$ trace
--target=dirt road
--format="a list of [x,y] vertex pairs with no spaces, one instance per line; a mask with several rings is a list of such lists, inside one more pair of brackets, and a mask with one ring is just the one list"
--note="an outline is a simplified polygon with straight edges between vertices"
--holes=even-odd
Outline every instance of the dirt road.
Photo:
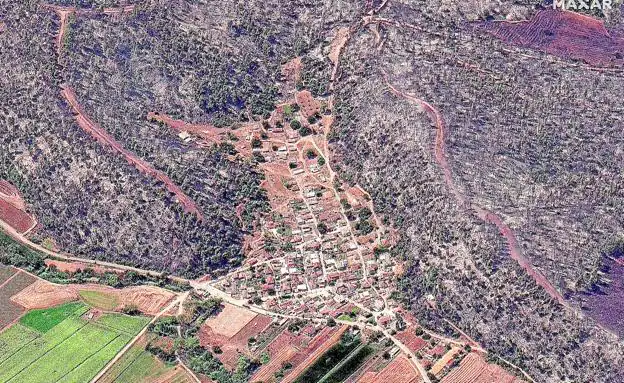
[[69,85],[65,84],[61,86],[62,90],[61,93],[73,110],[76,115],[76,119],[80,127],[102,144],[109,146],[122,155],[133,165],[140,171],[164,183],[167,190],[175,195],[179,203],[181,203],[186,211],[195,214],[201,221],[204,217],[193,200],[189,197],[164,173],[154,168],[147,162],[139,158],[133,153],[127,150],[108,133],[96,123],[90,119],[76,99],[76,94]]
[[391,92],[398,96],[407,100],[421,107],[436,125],[436,136],[434,146],[435,158],[438,165],[442,170],[444,175],[444,180],[449,190],[454,196],[460,206],[467,207],[471,210],[482,220],[490,224],[494,224],[497,228],[502,236],[506,239],[510,257],[516,261],[536,282],[540,286],[545,289],[548,294],[564,306],[569,307],[568,304],[559,292],[547,279],[542,273],[533,267],[530,261],[521,251],[518,241],[513,232],[502,220],[498,215],[469,201],[467,197],[463,195],[453,181],[451,168],[448,163],[445,151],[445,139],[446,127],[441,114],[437,109],[425,101],[404,92],[395,87],[388,81],[387,77],[384,73],[386,83]]

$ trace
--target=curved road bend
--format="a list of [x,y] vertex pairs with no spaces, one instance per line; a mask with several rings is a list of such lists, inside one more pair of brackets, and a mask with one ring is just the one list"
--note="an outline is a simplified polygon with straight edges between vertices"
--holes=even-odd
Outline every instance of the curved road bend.
[[460,192],[453,181],[451,169],[448,163],[445,151],[445,137],[446,129],[444,121],[441,114],[437,109],[427,102],[400,90],[391,84],[388,80],[386,73],[384,73],[385,82],[392,93],[413,103],[419,106],[428,113],[429,118],[436,124],[436,135],[434,147],[435,158],[438,165],[442,170],[444,175],[444,180],[449,190],[454,196],[460,206],[467,206],[482,220],[488,223],[493,224],[497,227],[501,235],[506,239],[510,256],[514,260],[553,298],[565,307],[570,307],[558,290],[551,284],[543,274],[533,267],[529,259],[522,254],[518,241],[513,232],[508,225],[504,223],[500,217],[494,213],[469,201],[467,197]]

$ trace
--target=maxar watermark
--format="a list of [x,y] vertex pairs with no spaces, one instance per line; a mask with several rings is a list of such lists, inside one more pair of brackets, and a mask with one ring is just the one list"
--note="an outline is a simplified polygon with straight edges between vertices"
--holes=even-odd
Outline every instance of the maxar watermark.
[[553,9],[576,10],[574,11],[583,10],[594,10],[596,9],[603,10],[612,9],[612,0],[593,0],[589,1],[579,0],[553,0]]

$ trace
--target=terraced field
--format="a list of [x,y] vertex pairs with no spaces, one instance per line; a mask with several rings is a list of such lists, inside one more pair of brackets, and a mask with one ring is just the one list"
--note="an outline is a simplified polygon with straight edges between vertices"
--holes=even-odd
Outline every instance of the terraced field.
[[0,335],[0,382],[59,383],[81,383],[90,381],[147,323],[148,319],[144,317],[132,317],[120,314],[105,314],[96,319],[90,320],[84,319],[89,307],[79,303],[72,303],[47,310],[36,310],[23,317],[20,323],[16,324]]

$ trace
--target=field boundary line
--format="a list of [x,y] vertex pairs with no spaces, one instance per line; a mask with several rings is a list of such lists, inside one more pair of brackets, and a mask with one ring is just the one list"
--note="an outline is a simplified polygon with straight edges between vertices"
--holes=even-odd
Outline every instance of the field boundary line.
[[20,374],[26,369],[35,363],[43,357],[55,349],[62,344],[68,339],[72,337],[89,324],[87,323],[86,323],[74,332],[54,346],[38,357],[19,371],[9,379],[5,382],[8,383],[11,381]]
[[325,383],[328,378],[334,373],[340,369],[347,362],[362,349],[368,345],[360,340],[360,344],[353,350],[341,360],[340,360],[338,364],[328,371],[325,375],[320,378],[319,383]]
[[65,374],[55,381],[55,383],[58,382],[77,369],[90,359],[95,355],[105,348],[117,339],[122,336],[121,334],[117,334],[117,336],[101,347],[86,358],[80,363],[73,368]]
[[[19,274],[21,273],[21,270],[19,269],[17,269],[17,272],[16,272],[12,275],[5,281],[1,284],[0,285],[0,289],[2,289],[4,287]],[[10,301],[10,298],[9,299]]]
[[97,322],[93,322],[89,323],[97,327],[101,327],[103,329],[111,331],[119,334],[120,335],[128,335],[131,339],[134,335],[133,333],[122,330],[120,330],[111,326]]
[[[131,360],[129,364],[122,369],[114,378],[111,382],[116,382],[119,377],[124,373],[138,360],[140,356],[147,352],[148,351],[143,350],[142,352],[138,353],[138,354],[135,358]],[[103,374],[102,379],[104,376]]]
[[114,365],[142,336],[146,334],[148,329],[150,325],[156,322],[160,317],[178,304],[179,304],[181,300],[181,296],[177,296],[179,297],[173,301],[156,315],[152,318],[135,337],[128,342],[124,347],[90,382],[91,383],[95,383],[99,381]]
[[1,365],[14,354],[19,352],[20,351],[25,347],[36,340],[41,338],[41,335],[37,335],[37,336],[21,346],[10,355],[2,360],[0,360],[0,365]]

